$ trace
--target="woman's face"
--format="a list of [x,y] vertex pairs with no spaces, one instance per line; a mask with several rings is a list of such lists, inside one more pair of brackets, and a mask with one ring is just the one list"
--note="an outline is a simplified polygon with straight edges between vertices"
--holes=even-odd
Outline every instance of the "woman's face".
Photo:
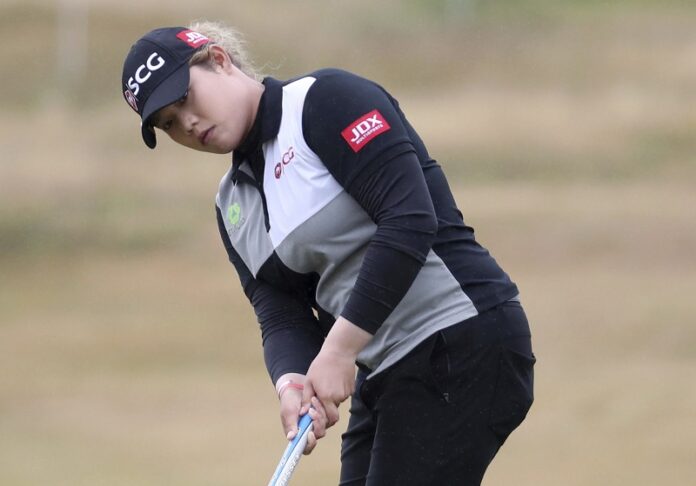
[[210,49],[214,65],[206,64],[195,65],[190,68],[190,80],[188,93],[184,98],[159,110],[152,118],[154,126],[162,130],[177,143],[196,150],[219,154],[229,153],[238,147],[249,131],[255,119],[263,85],[247,76],[232,64],[226,54],[215,45]]

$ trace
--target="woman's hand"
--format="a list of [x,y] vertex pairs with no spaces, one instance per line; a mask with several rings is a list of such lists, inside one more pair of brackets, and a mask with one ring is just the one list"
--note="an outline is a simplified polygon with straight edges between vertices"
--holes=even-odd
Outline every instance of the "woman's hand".
[[334,324],[325,341],[319,353],[310,366],[305,379],[301,413],[309,408],[312,397],[316,397],[323,407],[328,423],[328,427],[333,426],[339,419],[338,406],[353,394],[355,383],[355,360],[357,355],[373,336],[344,318],[340,316]]
[[[305,378],[303,375],[293,373],[284,375],[277,382],[276,390],[279,394],[280,406],[280,416],[285,436],[290,441],[297,435],[299,417],[307,410],[301,411],[303,389]],[[311,402],[312,407],[308,410],[313,422],[313,429],[308,435],[307,443],[305,447],[304,454],[310,454],[316,445],[318,440],[326,435],[327,419],[325,411],[320,401],[315,398]]]
[[355,358],[349,354],[327,350],[323,347],[310,366],[305,384],[302,413],[306,410],[311,399],[318,400],[323,405],[328,421],[326,426],[331,427],[339,420],[338,406],[353,393],[355,381]]

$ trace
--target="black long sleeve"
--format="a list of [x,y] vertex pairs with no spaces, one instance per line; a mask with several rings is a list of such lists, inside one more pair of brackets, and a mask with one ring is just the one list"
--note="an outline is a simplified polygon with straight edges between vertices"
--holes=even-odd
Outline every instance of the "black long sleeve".
[[342,315],[368,332],[374,333],[403,298],[423,265],[437,233],[437,219],[419,160],[405,121],[395,101],[380,87],[371,81],[336,70],[313,85],[305,102],[303,129],[308,144],[321,159],[334,177],[362,207],[376,224],[377,228],[365,255],[358,278]]
[[221,211],[217,207],[217,217],[220,234],[229,257],[237,272],[245,294],[254,308],[261,330],[265,365],[274,384],[282,374],[293,372],[304,374],[321,347],[324,337],[320,327],[310,305],[298,297],[282,291],[265,282],[255,279],[231,244],[223,223]]

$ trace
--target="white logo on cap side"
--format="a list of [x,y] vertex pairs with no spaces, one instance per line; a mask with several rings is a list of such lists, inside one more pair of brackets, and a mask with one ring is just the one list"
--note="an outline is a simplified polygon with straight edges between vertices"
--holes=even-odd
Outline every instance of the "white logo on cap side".
[[[165,60],[154,51],[148,58],[145,64],[140,65],[135,71],[135,75],[129,78],[128,82],[128,86],[136,97],[139,93],[140,85],[146,82],[151,76],[153,72],[161,68],[165,65]],[[143,75],[142,72],[147,69],[147,73]],[[155,65],[155,57],[157,62]]]
[[139,113],[139,110],[137,104],[137,100],[135,96],[130,89],[124,92],[124,96],[129,104],[135,111]]

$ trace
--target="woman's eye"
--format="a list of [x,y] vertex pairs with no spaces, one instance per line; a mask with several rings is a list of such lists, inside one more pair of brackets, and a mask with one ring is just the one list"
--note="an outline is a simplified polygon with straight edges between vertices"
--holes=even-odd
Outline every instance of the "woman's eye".
[[168,120],[162,123],[162,130],[166,131],[170,129],[172,125],[172,121],[170,120]]
[[187,90],[183,97],[178,100],[176,104],[180,106],[184,104],[187,99],[189,93]]

